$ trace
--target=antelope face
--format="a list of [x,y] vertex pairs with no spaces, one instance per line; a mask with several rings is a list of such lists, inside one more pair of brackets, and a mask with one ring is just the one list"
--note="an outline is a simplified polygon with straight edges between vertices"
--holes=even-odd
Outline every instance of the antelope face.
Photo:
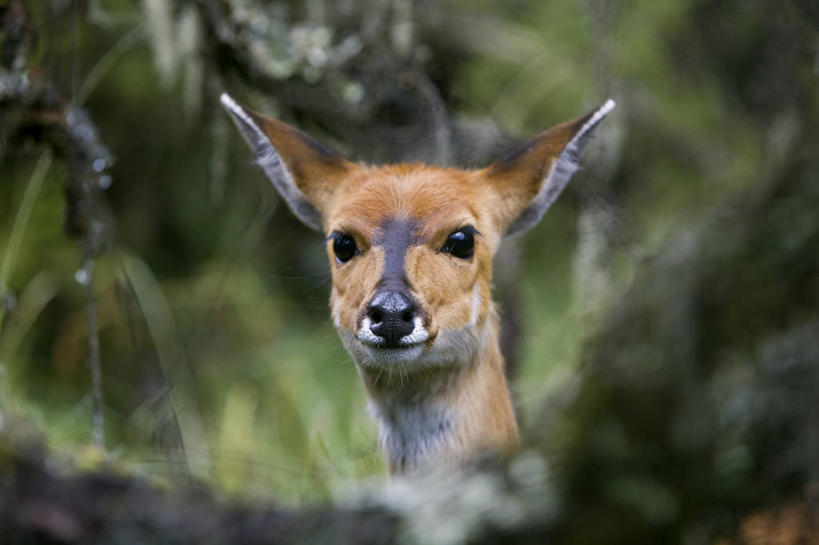
[[259,164],[296,216],[309,226],[325,234],[333,280],[331,299],[332,317],[344,343],[361,369],[379,371],[399,363],[399,374],[472,361],[483,342],[494,314],[490,296],[492,258],[503,236],[526,230],[536,224],[564,187],[577,167],[578,156],[601,120],[615,106],[611,100],[587,116],[556,126],[532,139],[506,157],[481,170],[446,169],[420,165],[367,166],[350,162],[296,129],[247,110],[223,94],[222,102],[255,152]]
[[493,217],[481,204],[491,200],[486,188],[478,183],[474,173],[412,165],[360,169],[344,184],[327,215],[327,248],[333,277],[331,299],[332,317],[346,347],[360,366],[371,368],[401,364],[402,372],[469,361],[480,346],[490,310],[491,260],[500,238]]
[[[490,296],[492,258],[503,236],[521,232],[535,225],[560,193],[576,169],[578,156],[601,120],[615,106],[611,100],[584,117],[551,128],[485,169],[468,171],[417,165],[367,166],[350,162],[294,128],[244,109],[225,94],[221,99],[256,155],[257,161],[296,216],[310,227],[324,234],[332,273],[331,307],[333,320],[349,353],[353,356],[368,395],[370,413],[379,423],[379,439],[392,474],[409,474],[434,464],[458,464],[486,451],[502,452],[517,445],[518,432],[497,340],[497,325]],[[471,371],[464,373],[435,372],[460,367]]]

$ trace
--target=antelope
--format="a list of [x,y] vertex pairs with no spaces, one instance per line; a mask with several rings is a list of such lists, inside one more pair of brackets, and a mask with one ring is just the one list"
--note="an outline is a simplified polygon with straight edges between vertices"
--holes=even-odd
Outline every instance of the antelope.
[[368,410],[379,426],[379,443],[391,475],[415,475],[436,467],[460,466],[485,453],[507,453],[518,444],[519,433],[499,345],[499,316],[491,296],[493,258],[503,238],[524,232],[536,225],[578,168],[578,158],[602,120],[616,105],[611,99],[589,114],[548,129],[486,168],[466,170],[421,164],[367,165],[350,161],[296,128],[246,109],[224,93],[221,102],[254,152],[256,160],[296,217],[309,227],[324,234],[332,277],[330,304],[332,319],[344,346],[353,359],[368,399]]

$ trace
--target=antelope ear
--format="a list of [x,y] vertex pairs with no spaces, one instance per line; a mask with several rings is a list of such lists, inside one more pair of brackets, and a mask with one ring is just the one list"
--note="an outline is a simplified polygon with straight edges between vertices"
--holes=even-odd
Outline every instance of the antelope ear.
[[577,169],[579,157],[601,121],[615,107],[615,102],[609,98],[602,106],[582,117],[556,126],[540,134],[482,171],[484,178],[495,190],[500,198],[497,209],[497,221],[506,236],[526,231],[538,223],[546,211],[557,198]]
[[298,218],[308,226],[318,231],[322,230],[323,217],[337,187],[355,166],[332,150],[306,134],[288,125],[253,112],[236,103],[228,94],[222,93],[220,100],[223,106],[227,109],[244,138],[255,152],[257,161],[278,192]]

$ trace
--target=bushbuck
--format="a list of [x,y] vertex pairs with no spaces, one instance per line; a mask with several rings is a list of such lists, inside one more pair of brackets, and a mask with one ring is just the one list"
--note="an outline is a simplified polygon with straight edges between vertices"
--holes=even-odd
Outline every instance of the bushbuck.
[[297,129],[244,108],[224,93],[220,100],[255,153],[256,160],[296,216],[309,227],[324,234],[332,273],[331,316],[343,343],[354,360],[368,398],[369,411],[379,425],[379,442],[392,475],[416,474],[434,466],[463,464],[484,452],[505,452],[517,445],[519,434],[499,346],[499,318],[491,297],[492,260],[504,237],[527,231],[539,221],[577,169],[579,156],[601,121],[615,106],[611,99],[587,115],[549,129],[484,169],[465,170],[420,164],[367,165],[351,162]]

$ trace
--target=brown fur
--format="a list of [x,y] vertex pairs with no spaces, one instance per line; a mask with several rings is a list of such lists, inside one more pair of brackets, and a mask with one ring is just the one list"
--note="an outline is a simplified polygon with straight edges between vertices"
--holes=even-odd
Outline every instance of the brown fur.
[[[471,303],[475,284],[480,283],[483,306],[479,322],[487,317],[491,276],[491,259],[499,242],[489,211],[480,205],[491,201],[471,174],[460,171],[417,165],[399,165],[383,167],[365,167],[358,171],[356,176],[342,184],[326,217],[326,232],[341,231],[354,237],[362,253],[361,257],[339,266],[335,264],[331,242],[327,242],[333,276],[332,305],[336,325],[348,330],[354,330],[362,308],[373,296],[384,256],[379,248],[370,248],[378,226],[391,217],[422,219],[420,235],[427,243],[410,248],[406,257],[406,270],[410,286],[430,318],[431,342],[440,327],[452,329],[465,326],[471,316]],[[476,245],[475,259],[466,262],[438,252],[450,233],[466,225],[474,225],[481,234]]]
[[[460,464],[485,451],[507,451],[518,443],[518,431],[498,343],[498,318],[491,298],[492,260],[508,227],[526,209],[535,223],[551,201],[541,207],[534,198],[546,190],[558,160],[572,161],[581,148],[574,139],[591,133],[587,116],[544,132],[502,160],[485,169],[469,171],[416,164],[401,164],[375,167],[351,163],[300,132],[284,124],[244,110],[227,97],[225,103],[266,166],[267,175],[282,176],[273,181],[295,211],[305,207],[317,210],[324,234],[341,233],[354,239],[359,253],[344,263],[335,258],[332,238],[326,244],[332,273],[331,314],[344,344],[353,357],[369,399],[371,412],[380,423],[382,445],[392,474],[414,473],[432,465]],[[401,283],[418,305],[413,332],[422,331],[423,337],[404,348],[386,349],[367,341],[368,309],[379,288],[386,262],[381,230],[397,221],[412,226],[411,242],[403,254]],[[476,230],[473,257],[461,259],[441,250],[449,235],[468,226]],[[594,126],[614,105],[608,103],[594,119]],[[573,162],[561,184],[556,182],[555,197],[572,173]],[[274,166],[280,157],[287,169],[283,174]],[[262,132],[272,145],[272,150],[256,136]],[[563,159],[562,151],[571,148],[571,158]]]
[[[441,361],[435,366],[415,369],[403,363],[391,370],[358,365],[367,394],[373,403],[386,404],[406,396],[424,398],[422,402],[450,407],[461,424],[446,444],[437,449],[434,458],[439,461],[461,462],[483,450],[506,450],[518,442],[518,432],[503,368],[504,364],[497,345],[497,322],[491,299],[492,258],[500,241],[491,207],[493,196],[481,182],[479,173],[417,165],[396,165],[384,167],[365,167],[342,183],[332,205],[328,207],[326,232],[341,231],[355,238],[363,255],[342,265],[335,264],[330,241],[327,246],[333,277],[331,301],[334,322],[341,331],[353,332],[357,329],[363,311],[375,293],[383,261],[382,249],[370,246],[378,227],[388,218],[401,217],[421,219],[420,237],[425,243],[410,248],[406,256],[405,270],[412,293],[425,311],[429,335],[426,345],[434,346],[440,331],[456,331],[471,327],[484,338],[470,362],[450,361]],[[474,257],[467,261],[439,252],[450,233],[470,224],[478,230]],[[413,468],[402,465],[388,457],[391,473],[403,472]],[[473,311],[476,289],[480,303],[474,317]]]
[[542,132],[481,172],[488,183],[494,187],[500,197],[495,203],[498,208],[499,230],[504,231],[520,212],[537,194],[554,161],[574,136],[594,113],[591,113],[581,117],[561,124]]

